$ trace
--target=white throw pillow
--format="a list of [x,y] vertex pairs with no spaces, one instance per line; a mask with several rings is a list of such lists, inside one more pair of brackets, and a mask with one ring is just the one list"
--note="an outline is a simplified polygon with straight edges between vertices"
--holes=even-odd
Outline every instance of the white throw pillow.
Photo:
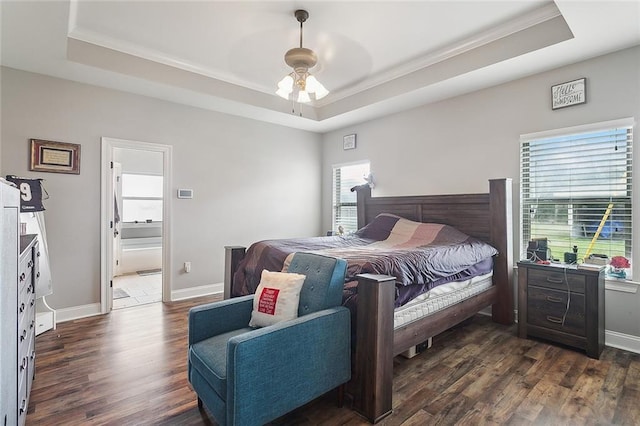
[[293,273],[274,272],[263,270],[261,275],[261,279],[254,296],[252,316],[249,325],[251,327],[262,327],[271,325],[280,322],[296,318],[298,315],[298,309],[300,294],[305,279],[305,275]]

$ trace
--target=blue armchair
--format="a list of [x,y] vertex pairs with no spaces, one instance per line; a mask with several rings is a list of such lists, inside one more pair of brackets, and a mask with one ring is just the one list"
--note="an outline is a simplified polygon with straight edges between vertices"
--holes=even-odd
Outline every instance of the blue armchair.
[[199,408],[203,404],[221,425],[261,425],[283,415],[333,389],[347,382],[351,377],[350,318],[349,310],[341,305],[346,266],[345,260],[308,253],[295,253],[287,271],[306,275],[301,292],[297,318],[258,329],[248,327],[253,307],[253,295],[235,298],[192,308],[189,313],[188,378],[198,397]]

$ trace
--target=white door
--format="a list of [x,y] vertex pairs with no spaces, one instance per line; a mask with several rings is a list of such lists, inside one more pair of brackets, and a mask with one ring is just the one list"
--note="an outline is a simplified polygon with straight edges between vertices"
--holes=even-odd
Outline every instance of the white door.
[[114,161],[112,172],[113,176],[112,176],[114,192],[114,208],[113,231],[113,277],[121,275],[120,267],[122,256],[121,236],[122,226],[122,209],[123,205],[122,200],[122,181],[121,177],[122,173],[122,167],[120,163]]

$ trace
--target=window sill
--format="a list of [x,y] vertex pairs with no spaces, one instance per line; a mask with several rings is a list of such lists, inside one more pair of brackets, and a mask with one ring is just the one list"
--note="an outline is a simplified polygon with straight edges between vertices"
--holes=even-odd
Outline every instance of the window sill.
[[150,228],[157,227],[161,227],[162,225],[162,221],[145,222],[141,221],[136,223],[134,222],[122,222],[122,228],[143,228],[147,227]]
[[614,291],[626,293],[637,294],[640,283],[633,281],[629,280],[610,277],[605,277],[605,290],[609,290]]

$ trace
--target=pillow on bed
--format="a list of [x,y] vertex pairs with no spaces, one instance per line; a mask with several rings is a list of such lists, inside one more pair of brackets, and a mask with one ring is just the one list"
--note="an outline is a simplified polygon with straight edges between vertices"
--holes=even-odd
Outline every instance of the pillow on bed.
[[260,282],[254,295],[252,316],[249,325],[251,327],[262,327],[271,325],[279,322],[293,319],[298,316],[298,309],[300,294],[305,279],[305,275],[294,273],[273,272],[263,269]]

